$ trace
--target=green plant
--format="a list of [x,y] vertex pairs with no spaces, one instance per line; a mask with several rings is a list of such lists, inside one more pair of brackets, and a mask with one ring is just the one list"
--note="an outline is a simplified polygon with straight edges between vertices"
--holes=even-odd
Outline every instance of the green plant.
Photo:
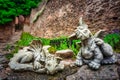
[[30,14],[31,9],[37,7],[38,5],[42,0],[0,0],[0,25],[7,23],[11,21],[17,16],[22,15],[26,16]]
[[44,38],[38,38],[42,41],[43,45],[50,45],[50,39]]
[[9,51],[11,49],[11,45],[9,44],[7,44],[5,48],[6,51]]
[[79,43],[81,41],[79,40],[73,40],[73,42],[70,48],[71,49],[72,49],[75,54],[74,53],[75,57],[77,55],[80,48],[80,45],[76,43]]
[[68,47],[66,41],[64,41],[61,43],[60,44],[57,48],[57,50],[68,49]]
[[14,50],[10,52],[12,53],[11,54],[17,53],[20,48],[20,46],[15,46]]
[[47,49],[49,50],[49,52],[54,54],[57,50],[55,49],[57,48],[51,47]]
[[31,35],[28,33],[23,32],[19,41],[16,42],[16,45],[19,46],[28,46],[30,43],[35,37]]
[[37,37],[33,36],[29,33],[25,32],[24,31],[21,35],[20,40],[19,40],[14,44],[16,45],[14,51],[13,49],[12,53],[18,53],[16,52],[20,49],[19,48],[26,46],[29,46],[32,41],[35,40],[41,40],[44,46],[45,45],[49,45],[50,43],[50,39],[42,38]]
[[19,48],[19,46],[15,46],[13,50],[12,49],[11,53],[6,55],[5,57],[8,59],[11,59],[9,58],[13,57],[14,54],[18,52]]
[[112,48],[116,51],[117,49],[117,53],[120,49],[120,33],[111,33],[113,34],[108,34],[104,37],[104,41],[112,46]]
[[13,54],[8,54],[4,56],[8,59],[11,59],[13,56]]
[[51,45],[57,50],[71,49],[72,49],[75,54],[73,55],[77,55],[77,54],[79,50],[80,46],[75,43],[77,43],[81,41],[79,40],[72,40],[72,41],[67,38],[68,37],[62,37],[58,38],[52,39],[52,44]]
[[[48,49],[50,53],[54,53],[58,50],[71,49],[73,50],[75,54],[73,55],[77,55],[78,51],[79,51],[79,47],[76,43],[76,42],[80,42],[80,40],[72,40],[72,44],[70,44],[70,40],[66,37],[54,38],[52,39],[40,38],[33,36],[29,33],[25,32],[23,32],[21,36],[20,40],[18,40],[15,44],[14,50],[12,50],[10,56],[13,56],[14,53],[17,53],[20,48],[25,46],[29,46],[32,41],[35,40],[41,40],[44,46],[45,45],[49,45],[53,46]],[[52,44],[51,42],[52,40]],[[8,47],[9,49],[9,46]]]

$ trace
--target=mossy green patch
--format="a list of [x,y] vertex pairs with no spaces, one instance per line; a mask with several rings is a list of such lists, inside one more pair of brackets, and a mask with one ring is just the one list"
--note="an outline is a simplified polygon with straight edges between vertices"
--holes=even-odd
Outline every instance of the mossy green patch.
[[108,34],[104,37],[104,41],[112,46],[112,47],[116,52],[120,52],[120,33],[110,33],[112,34]]

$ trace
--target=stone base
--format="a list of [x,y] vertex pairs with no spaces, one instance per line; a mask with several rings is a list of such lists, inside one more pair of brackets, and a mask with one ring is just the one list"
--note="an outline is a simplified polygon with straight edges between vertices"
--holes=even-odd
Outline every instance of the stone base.
[[116,65],[107,65],[103,66],[98,70],[95,71],[90,69],[89,68],[86,64],[86,66],[83,66],[80,68],[79,69],[76,73],[69,76],[67,76],[66,80],[119,80],[119,77],[117,71],[118,66]]
[[62,71],[58,73],[53,75],[41,74],[36,73],[27,71],[23,72],[15,72],[11,71],[8,76],[7,79],[8,80],[119,80],[119,78],[120,72],[119,74],[117,69],[120,69],[120,67],[117,65],[105,65],[100,68],[100,69],[95,71],[90,69],[87,65],[83,66],[81,68],[77,67],[73,67],[73,68],[67,66],[64,70],[65,71]]
[[[118,60],[116,64],[108,65],[102,65],[99,70],[92,70],[86,65],[81,66],[83,67],[69,67],[67,64],[66,66],[64,70],[65,71],[62,71],[53,75],[41,74],[33,72],[28,71],[20,72],[13,71],[7,66],[0,69],[1,73],[0,74],[0,80],[120,80],[120,54],[117,54]],[[3,64],[2,62],[1,66]]]
[[72,75],[73,73],[77,72],[78,68],[74,67],[75,68],[71,68],[67,66],[64,70],[65,71],[62,71],[58,73],[53,75],[41,74],[33,72],[26,71],[24,72],[14,72],[12,70],[7,78],[7,80],[66,80],[66,78],[68,75]]

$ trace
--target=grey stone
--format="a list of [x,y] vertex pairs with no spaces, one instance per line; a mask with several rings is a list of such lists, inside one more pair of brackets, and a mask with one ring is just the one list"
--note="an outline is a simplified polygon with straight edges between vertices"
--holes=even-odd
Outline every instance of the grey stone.
[[16,72],[11,71],[10,75],[8,75],[7,79],[10,80],[65,80],[67,76],[72,74],[76,72],[77,72],[78,68],[76,67],[70,68],[72,67],[66,66],[63,71],[60,71],[60,72],[53,75],[43,74],[39,74],[34,72],[26,71],[22,72],[18,72],[14,71]]
[[8,63],[8,61],[5,56],[6,55],[0,55],[0,64],[4,64]]
[[64,50],[60,50],[56,51],[55,55],[60,57],[63,58],[72,58],[74,56],[74,52],[72,50],[68,49]]
[[66,80],[119,80],[119,76],[117,72],[117,70],[118,66],[116,65],[107,65],[103,66],[98,70],[96,71],[89,69],[87,65],[83,66],[80,68],[79,69],[75,74],[70,75],[66,77]]

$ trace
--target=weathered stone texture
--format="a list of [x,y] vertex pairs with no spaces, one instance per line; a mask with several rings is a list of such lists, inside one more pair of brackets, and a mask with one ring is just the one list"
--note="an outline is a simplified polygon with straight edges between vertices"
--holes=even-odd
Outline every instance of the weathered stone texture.
[[56,51],[55,55],[65,59],[68,58],[72,58],[74,56],[74,52],[72,50],[68,49],[64,50],[60,50]]
[[[46,7],[44,12],[43,13],[38,19],[35,23],[30,25],[32,30],[31,29],[31,34],[33,34],[40,37],[46,37],[46,38],[62,36],[63,35],[67,36],[71,34],[73,34],[72,33],[78,25],[78,22],[81,15],[83,15],[83,18],[85,21],[89,26],[93,33],[100,29],[105,29],[109,31],[113,30],[114,29],[120,29],[120,22],[119,24],[120,18],[120,1],[118,0],[49,0],[49,1]],[[41,9],[42,5],[37,9],[32,10],[31,14],[31,18],[32,20],[34,16],[37,11]]]
[[0,42],[4,42],[8,41],[13,34],[14,34],[15,29],[16,28],[10,25],[3,25],[5,26],[0,26]]
[[102,66],[99,70],[95,71],[87,68],[89,67],[87,66],[83,66],[77,71],[78,72],[72,75],[68,76],[67,76],[66,80],[119,80],[119,75],[118,77],[117,70],[118,66],[114,65],[109,65],[105,66]]
[[86,6],[85,11],[84,15],[85,14],[84,18],[86,21],[87,23],[88,21],[89,28],[90,26],[92,30],[95,31],[101,29],[108,29],[106,30],[111,31],[115,29],[119,29],[120,31],[120,23],[119,25],[120,18],[120,14],[119,10],[120,12],[120,8],[119,4],[120,6],[120,1],[118,0],[86,0]]

